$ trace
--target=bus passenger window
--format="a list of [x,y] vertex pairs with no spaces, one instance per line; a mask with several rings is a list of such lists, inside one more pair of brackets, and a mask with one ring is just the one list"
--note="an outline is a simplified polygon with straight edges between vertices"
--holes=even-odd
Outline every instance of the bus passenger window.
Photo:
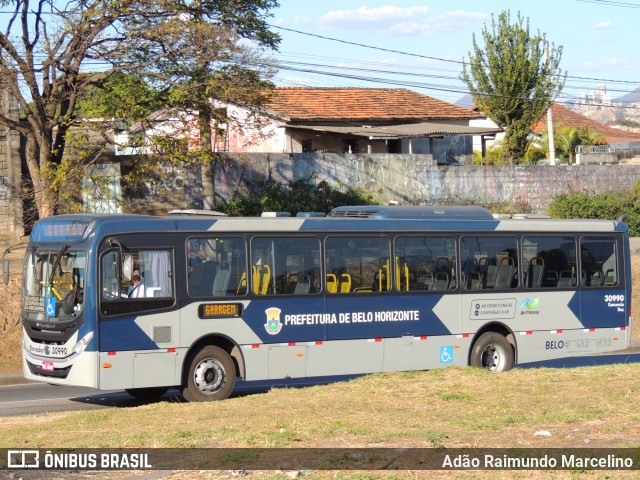
[[461,275],[463,288],[467,290],[475,290],[496,289],[501,290],[517,288],[519,283],[518,264],[518,251],[516,238],[512,237],[486,236],[466,236],[461,238]]
[[386,238],[376,237],[366,237],[328,237],[325,244],[326,258],[326,271],[325,288],[327,292],[341,294],[352,293],[383,292],[391,290],[392,274],[390,266],[390,249],[389,242]]
[[246,250],[244,239],[235,237],[197,237],[186,240],[188,279],[188,294],[193,297],[215,297],[242,296],[247,293]]
[[527,236],[522,239],[522,251],[523,279],[525,288],[533,289],[552,288],[575,288],[578,283],[576,256],[576,243],[573,236],[545,235],[543,236]]
[[320,289],[320,239],[309,237],[255,237],[251,243],[251,278],[252,292],[256,295],[304,295],[317,293]]
[[602,287],[617,286],[619,282],[618,273],[616,240],[612,237],[583,237],[580,242],[581,283],[583,286],[594,288]]
[[395,289],[402,291],[445,291],[457,288],[456,275],[456,243],[454,237],[433,236],[431,237],[398,237],[395,242]]

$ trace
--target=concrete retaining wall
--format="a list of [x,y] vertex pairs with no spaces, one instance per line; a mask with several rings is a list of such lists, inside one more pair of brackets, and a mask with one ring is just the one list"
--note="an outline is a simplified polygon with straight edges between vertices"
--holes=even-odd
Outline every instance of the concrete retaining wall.
[[597,193],[609,190],[629,190],[640,177],[640,165],[629,164],[615,165],[505,166],[471,166],[451,167],[435,166],[431,155],[353,154],[225,154],[216,166],[215,173],[216,193],[223,199],[229,199],[248,179],[258,176],[285,183],[315,175],[318,180],[324,180],[339,188],[365,187],[375,193],[382,203],[397,201],[403,204],[460,204],[501,205],[516,204],[519,210],[531,213],[544,213],[554,194],[570,192],[588,192]]

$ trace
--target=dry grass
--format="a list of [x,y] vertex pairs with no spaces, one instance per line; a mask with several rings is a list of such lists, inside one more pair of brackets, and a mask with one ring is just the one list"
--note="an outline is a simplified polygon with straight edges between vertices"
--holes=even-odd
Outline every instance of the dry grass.
[[[76,412],[33,418],[6,418],[0,426],[0,448],[19,444],[23,447],[180,447],[371,447],[395,446],[416,447],[624,447],[640,445],[640,364],[630,364],[569,369],[516,370],[498,375],[480,369],[452,368],[423,372],[410,372],[374,375],[347,382],[301,389],[276,389],[267,393],[233,398],[223,402],[199,404],[194,403],[162,402],[129,409],[105,409],[80,414]],[[551,432],[551,438],[536,438],[533,433],[542,429]]]
[[[194,404],[163,402],[127,409],[112,409],[4,419],[0,429],[0,449],[18,445],[22,448],[83,447],[346,447],[539,447],[637,447],[640,443],[640,364],[569,369],[516,370],[498,375],[479,369],[448,368],[425,372],[410,372],[372,375],[349,382],[302,389],[276,389],[267,393],[234,398],[218,403]],[[561,472],[489,472],[488,478],[583,478],[575,475],[563,477]],[[369,472],[360,476],[335,476],[336,472],[320,472],[310,478],[404,478]],[[547,430],[553,435],[547,439],[533,436],[538,430]],[[455,478],[478,478],[468,472],[451,475]],[[201,478],[214,478],[221,472],[205,472]],[[629,478],[629,471],[625,475],[607,478]],[[588,478],[606,478],[589,473]]]

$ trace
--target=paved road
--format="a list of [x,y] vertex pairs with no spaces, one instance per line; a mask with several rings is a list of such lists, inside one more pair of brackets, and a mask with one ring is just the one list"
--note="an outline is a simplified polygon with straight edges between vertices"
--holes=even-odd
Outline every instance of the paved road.
[[[134,398],[123,391],[100,391],[93,388],[61,386],[37,383],[30,383],[26,384],[10,385],[0,387],[0,417],[41,414],[46,413],[68,411],[97,409],[109,407],[130,407],[142,405],[148,403]],[[172,391],[163,396],[161,401],[172,401],[172,397],[178,397],[180,392]]]

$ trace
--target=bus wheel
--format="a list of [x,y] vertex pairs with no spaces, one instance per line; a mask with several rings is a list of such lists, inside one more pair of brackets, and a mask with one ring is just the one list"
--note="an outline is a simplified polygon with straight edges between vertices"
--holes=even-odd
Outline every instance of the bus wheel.
[[140,388],[126,389],[125,391],[130,395],[138,399],[145,400],[150,400],[155,399],[160,397],[170,389],[167,387],[152,387],[148,388]]
[[235,384],[236,373],[233,361],[229,354],[221,348],[214,346],[206,346],[199,351],[191,360],[185,385],[182,392],[183,396],[189,402],[221,400],[228,398],[232,392]]
[[470,366],[481,367],[492,371],[499,372],[507,371],[512,368],[514,361],[514,353],[511,345],[503,335],[493,332],[488,332],[481,335],[474,344],[471,354],[470,361]]

